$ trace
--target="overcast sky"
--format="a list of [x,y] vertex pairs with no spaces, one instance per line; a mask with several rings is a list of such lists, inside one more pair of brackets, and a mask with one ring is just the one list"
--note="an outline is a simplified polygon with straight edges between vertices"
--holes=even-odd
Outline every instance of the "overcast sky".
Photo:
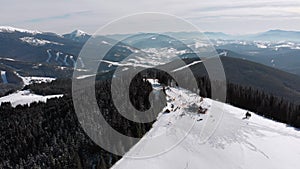
[[206,0],[148,0],[146,1],[138,0],[49,0],[1,0],[0,13],[1,26],[9,26],[44,31],[50,31],[60,33],[64,33],[69,32],[75,29],[80,29],[89,33],[92,33],[105,24],[117,18],[135,13],[146,12],[160,12],[167,13],[178,16],[185,19],[199,27],[202,31],[223,32],[233,34],[242,34],[259,32],[273,29],[296,30],[300,30],[300,0]]

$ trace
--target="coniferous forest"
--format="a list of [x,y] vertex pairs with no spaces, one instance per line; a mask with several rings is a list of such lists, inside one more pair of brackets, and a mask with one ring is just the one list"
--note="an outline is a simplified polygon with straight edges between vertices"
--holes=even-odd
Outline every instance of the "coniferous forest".
[[[0,129],[1,133],[0,138],[0,168],[96,168],[102,169],[109,168],[117,161],[121,158],[104,150],[95,144],[85,133],[81,127],[75,114],[71,95],[71,79],[59,79],[50,83],[33,84],[25,87],[34,93],[43,95],[56,94],[65,94],[62,98],[48,100],[47,103],[33,103],[28,106],[18,106],[14,109],[10,103],[4,103],[0,108]],[[300,127],[300,106],[262,91],[250,87],[233,84],[227,84],[227,103],[234,105],[286,124],[291,126]],[[153,123],[136,123],[128,120],[119,114],[113,104],[110,94],[111,80],[101,80],[96,83],[96,90],[97,102],[102,109],[103,115],[108,123],[115,129],[120,132],[129,136],[138,137],[142,137],[151,127]],[[130,101],[138,110],[147,110],[150,106],[148,99],[149,94],[152,90],[151,84],[145,80],[143,75],[138,74],[134,79],[130,87]],[[206,97],[210,97],[210,85],[208,77],[200,77],[198,81],[201,96]],[[154,78],[158,78],[161,83],[168,85],[172,78],[165,73],[156,73]]]
[[[0,147],[2,152],[0,154],[0,168],[97,168],[101,169],[110,168],[120,157],[107,152],[99,147],[85,134],[78,121],[75,113],[71,96],[71,79],[66,80],[58,80],[49,84],[43,83],[24,87],[30,89],[35,93],[46,94],[64,93],[64,97],[57,99],[50,99],[45,103],[33,103],[28,106],[18,106],[14,109],[10,103],[4,103],[0,108],[0,129],[1,133],[0,140]],[[102,112],[108,112],[103,115],[113,128],[122,133],[131,133],[135,137],[141,137],[151,128],[151,124],[140,124],[129,121],[117,113],[117,111],[114,107],[109,93],[110,81],[101,81],[96,84],[96,95],[102,97],[97,100],[99,105],[103,108]],[[143,98],[151,92],[152,88],[150,83],[144,81],[138,76],[131,85],[131,91],[143,91],[141,92],[131,92],[132,98],[132,104],[142,110],[150,106],[148,101],[143,102]]]

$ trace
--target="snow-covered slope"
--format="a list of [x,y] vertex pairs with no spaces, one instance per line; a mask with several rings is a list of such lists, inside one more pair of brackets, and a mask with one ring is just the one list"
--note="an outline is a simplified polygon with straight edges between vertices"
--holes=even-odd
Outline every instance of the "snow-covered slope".
[[88,35],[86,32],[80,30],[76,30],[71,33],[76,37]]
[[34,77],[32,76],[24,77],[17,73],[15,74],[22,79],[24,86],[27,85],[29,85],[35,83],[49,83],[56,79],[57,78],[45,77]]
[[2,82],[5,84],[9,83],[8,82],[6,75],[6,71],[1,71],[1,74]]
[[43,46],[47,44],[63,45],[65,45],[60,43],[55,42],[42,39],[40,39],[32,37],[23,37],[19,39],[24,42],[25,42],[34,46]]
[[[300,156],[300,130],[290,127],[288,127],[284,124],[272,121],[252,113],[251,119],[243,119],[247,111],[228,105],[208,99],[201,100],[196,94],[181,88],[171,88],[165,92],[168,94],[168,104],[167,108],[172,111],[169,113],[160,113],[151,130],[119,161],[111,168],[118,169],[198,169],[202,168],[207,169],[253,169],[257,168],[270,169],[293,169],[298,168]],[[216,123],[218,127],[210,133],[204,127],[212,123]],[[209,109],[205,114],[198,114],[197,110],[199,106]],[[215,119],[218,113],[222,114],[222,120]],[[156,87],[157,91],[161,88]],[[170,105],[174,105],[173,109]]]
[[88,40],[91,36],[87,33],[83,31],[79,30],[76,30],[68,34],[63,35],[64,37],[72,40],[80,42],[84,42]]
[[25,91],[19,91],[15,93],[5,96],[0,98],[0,105],[5,102],[10,102],[14,108],[15,107],[18,105],[24,105],[29,104],[35,102],[40,102],[38,101],[45,102],[48,100],[46,99],[57,98],[64,96],[62,94],[60,95],[53,95],[45,96],[33,94],[28,90],[23,90]]
[[[5,102],[10,102],[14,108],[15,107],[18,105],[24,105],[32,103],[41,101],[42,102],[46,102],[47,100],[48,99],[61,97],[64,95],[62,94],[56,95],[52,95],[44,96],[31,93],[29,90],[22,90],[20,91],[16,91],[16,92],[3,97],[0,97],[0,105]],[[49,83],[54,80],[55,80],[55,78],[45,77],[23,77],[17,73],[16,73],[18,77],[20,77],[21,78],[23,82],[23,86],[29,85],[35,83]],[[3,76],[3,72],[5,71],[1,71],[1,75]]]
[[5,32],[9,33],[18,32],[24,33],[35,34],[39,34],[43,32],[29,30],[17,28],[12,27],[8,26],[0,26],[0,32]]

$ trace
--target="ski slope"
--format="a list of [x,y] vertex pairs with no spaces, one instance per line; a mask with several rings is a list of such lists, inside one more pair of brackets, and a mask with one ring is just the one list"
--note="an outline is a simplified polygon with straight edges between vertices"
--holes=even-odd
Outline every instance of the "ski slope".
[[3,84],[7,84],[8,82],[6,74],[6,71],[1,71],[1,76]]
[[[251,113],[253,117],[243,120],[246,110],[241,109],[225,104],[208,99],[201,100],[199,96],[184,89],[180,88],[171,88],[166,90],[168,103],[166,108],[172,111],[169,113],[160,113],[152,128],[125,156],[111,168],[116,169],[214,169],[294,169],[299,167],[300,151],[300,131],[296,129]],[[207,129],[203,130],[206,126],[212,123],[216,123],[217,129],[210,133]],[[198,114],[197,111],[198,106],[209,109],[205,114]],[[216,113],[222,113],[222,118],[219,122],[215,117]],[[154,85],[156,90],[161,90],[157,83]],[[173,103],[173,112],[171,107]],[[154,84],[154,80],[150,81]]]

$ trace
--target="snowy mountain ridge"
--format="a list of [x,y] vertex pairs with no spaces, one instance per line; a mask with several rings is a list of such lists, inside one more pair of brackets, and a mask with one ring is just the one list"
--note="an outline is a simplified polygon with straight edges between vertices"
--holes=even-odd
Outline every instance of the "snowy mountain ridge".
[[35,34],[33,35],[37,34],[41,34],[42,32],[35,30],[28,30],[24,29],[16,28],[9,26],[0,26],[0,32],[9,32],[7,33],[19,32],[24,33]]
[[[208,99],[202,99],[194,93],[181,88],[173,87],[166,90],[168,105],[159,115],[151,130],[118,162],[111,168],[116,169],[130,169],[134,168],[153,169],[167,168],[178,169],[196,169],[200,168],[219,169],[251,169],[255,168],[274,169],[295,169],[300,158],[300,132],[292,127],[288,127],[284,124],[273,121],[257,115],[253,113],[251,119],[243,119],[247,111],[235,107]],[[208,111],[204,114],[199,114],[197,111],[199,106]],[[218,127],[210,132],[206,125],[214,125]],[[218,113],[222,113],[222,117],[220,121],[216,118]],[[156,90],[161,90],[161,87],[156,87]],[[170,113],[166,113],[166,109],[170,110]]]
[[25,42],[34,46],[42,46],[48,44],[63,45],[65,45],[57,42],[55,42],[42,39],[40,39],[32,37],[23,37],[19,39],[24,42]]

